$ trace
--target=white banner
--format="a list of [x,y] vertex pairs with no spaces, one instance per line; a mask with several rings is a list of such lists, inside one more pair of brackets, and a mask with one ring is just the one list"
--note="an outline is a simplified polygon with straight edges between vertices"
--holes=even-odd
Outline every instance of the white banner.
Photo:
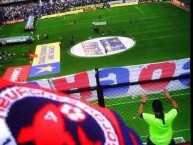
[[[179,76],[187,74],[190,74],[190,57],[185,59],[175,60],[146,64],[129,66],[119,67],[107,68],[103,68],[99,69],[99,78],[101,86],[112,85],[123,83],[143,81],[149,80],[153,80],[167,78]],[[144,93],[150,94],[154,93],[158,93],[162,91],[166,88],[171,91],[174,90],[178,90],[185,89],[189,88],[190,84],[190,79],[179,79],[181,80],[159,82],[144,84],[135,85],[122,87],[117,88],[105,89],[103,93],[106,98],[131,96],[131,97],[140,95]],[[91,70],[92,71],[83,72],[76,74],[61,77],[57,78],[53,78],[49,80],[53,86],[49,88],[56,88],[54,89],[61,91],[80,88],[86,88],[96,86],[95,71]],[[86,92],[74,94],[77,96],[82,97],[93,100],[97,99],[96,91],[88,91]]]

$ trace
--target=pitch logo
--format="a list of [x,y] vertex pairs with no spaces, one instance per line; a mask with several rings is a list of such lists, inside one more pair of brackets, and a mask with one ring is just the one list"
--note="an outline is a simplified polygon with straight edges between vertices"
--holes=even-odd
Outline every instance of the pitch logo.
[[113,37],[104,37],[87,40],[83,42],[77,44],[70,49],[70,53],[75,56],[82,57],[98,57],[111,55],[119,53],[125,51],[129,49],[135,45],[135,41],[132,39],[127,37],[123,37],[115,36]]

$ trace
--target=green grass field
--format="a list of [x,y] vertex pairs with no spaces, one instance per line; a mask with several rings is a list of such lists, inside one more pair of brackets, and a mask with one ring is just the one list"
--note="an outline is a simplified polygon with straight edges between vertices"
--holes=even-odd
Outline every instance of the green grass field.
[[[105,105],[115,111],[119,113],[128,126],[129,126],[135,129],[138,133],[143,141],[144,142],[146,141],[149,134],[148,133],[148,126],[143,119],[139,118],[141,117],[136,117],[137,115],[138,108],[141,102],[141,98],[140,97],[134,98],[136,99],[131,99],[131,97],[124,97],[122,98],[106,99],[105,101]],[[174,121],[173,126],[174,133],[173,136],[176,137],[183,137],[186,141],[190,141],[190,91],[191,90],[187,89],[186,90],[176,91],[170,92],[170,93],[179,105],[178,115]],[[168,112],[172,107],[172,106],[166,98],[161,94],[153,94],[148,96],[148,98],[147,102],[144,107],[144,112],[147,113],[153,113],[152,107],[151,106],[152,100],[160,98],[163,103],[164,111],[164,112]]]
[[[8,50],[6,51],[16,53],[15,59],[13,63],[1,62],[4,67],[14,66],[28,64],[31,62],[28,58],[22,58],[22,52],[26,52],[28,47],[30,47],[32,51],[35,51],[36,45],[54,42],[58,42],[60,36],[64,40],[61,49],[61,69],[60,73],[56,74],[38,77],[30,78],[28,80],[32,80],[46,78],[61,76],[89,70],[96,68],[133,65],[177,59],[188,58],[190,57],[190,13],[167,2],[157,2],[155,3],[147,3],[124,7],[114,8],[110,10],[105,9],[101,9],[94,12],[90,12],[41,20],[36,20],[36,31],[34,35],[35,41],[33,44],[26,44],[6,46],[0,46],[0,51]],[[105,32],[105,36],[108,36],[107,30],[109,29],[112,36],[122,36],[122,30],[125,30],[125,37],[134,37],[136,41],[136,45],[132,48],[119,54],[104,57],[94,58],[86,58],[74,57],[68,53],[69,48],[69,41],[73,33],[76,43],[87,40],[90,37],[95,38],[102,37],[102,33],[96,35],[93,31],[92,24],[93,21],[99,21],[98,14],[102,16],[101,21],[108,21],[109,25],[99,28]],[[146,124],[141,119],[137,118],[133,119],[134,116],[136,116],[139,103],[139,99],[132,100],[128,97],[124,98],[106,100],[106,106],[120,113],[126,123],[130,126],[137,130],[144,142],[148,134],[148,129]],[[185,139],[190,141],[190,89],[176,93],[174,91],[174,95],[180,107],[178,116],[174,123],[174,137],[183,136]],[[24,29],[26,22],[14,24],[0,27],[0,36],[3,35],[4,37],[26,35],[31,35],[30,32],[24,32]],[[170,103],[163,99],[167,111],[171,108]],[[151,100],[146,106],[147,112],[151,112]],[[48,41],[43,38],[46,32],[49,37]],[[36,34],[40,34],[40,41],[36,39]],[[160,98],[160,93],[152,97]],[[76,25],[72,24],[74,19],[76,19]],[[130,20],[133,21],[132,25],[128,25]],[[2,76],[4,72],[0,70],[0,76]],[[135,21],[139,19],[139,24]]]
[[[32,51],[35,51],[36,45],[60,41],[59,40],[60,35],[63,39],[63,45],[61,49],[61,71],[59,74],[30,78],[30,80],[60,76],[70,74],[102,67],[123,66],[170,60],[190,57],[190,13],[177,7],[165,2],[160,3],[148,3],[125,7],[114,8],[109,11],[107,9],[103,9],[92,12],[66,16],[49,19],[39,20],[36,23],[36,28],[37,30],[34,36],[36,39],[36,34],[40,34],[40,40],[36,40],[34,44],[27,44],[7,46],[3,46],[0,51],[6,50],[9,52],[16,52],[16,57],[13,63],[6,63],[2,62],[5,67],[18,65],[29,64],[30,59],[22,58],[20,53],[27,51],[27,47],[30,47]],[[102,17],[102,20],[108,20],[109,25],[100,28],[105,31],[105,36],[107,36],[107,29],[109,29],[112,36],[121,36],[124,29],[125,33],[125,36],[129,37],[133,36],[136,40],[136,46],[123,53],[111,56],[95,58],[80,58],[72,56],[68,53],[69,45],[69,41],[73,33],[75,37],[75,42],[77,43],[88,39],[89,35],[93,38],[102,37],[102,34],[96,34],[93,32],[92,23],[94,21],[99,21],[98,17],[99,13]],[[0,28],[0,33],[3,37],[26,35],[31,35],[30,31],[27,33],[23,32],[26,22],[14,24],[5,26]],[[45,32],[49,35],[49,39],[45,41],[44,36]],[[78,24],[74,25],[71,24],[75,18],[77,23]],[[135,22],[138,18],[140,20],[139,25]],[[130,27],[129,23],[130,20],[134,21]],[[0,75],[4,74],[0,71]]]

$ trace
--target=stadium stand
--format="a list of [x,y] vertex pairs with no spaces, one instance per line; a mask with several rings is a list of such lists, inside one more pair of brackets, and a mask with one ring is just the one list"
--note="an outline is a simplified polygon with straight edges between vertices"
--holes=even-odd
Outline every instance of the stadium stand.
[[[48,1],[42,1],[41,3],[33,1],[28,1],[17,3],[13,3],[16,1],[14,1],[10,4],[4,3],[4,5],[0,5],[0,25],[1,23],[5,24],[8,24],[22,21],[27,20],[30,15],[34,15],[34,18],[39,18],[42,16],[60,13],[69,11],[77,7],[102,3],[102,0],[84,0],[80,1],[78,0],[66,1],[56,0],[55,2],[51,3]],[[133,2],[137,0],[109,0],[108,3],[108,4],[112,5],[111,4],[127,2]],[[150,0],[148,0],[141,0],[138,2],[146,2]],[[184,2],[185,6],[186,6],[190,4],[188,2]],[[173,0],[176,1],[178,0]]]
[[34,15],[34,18],[39,18],[42,16],[59,13],[63,12],[70,11],[70,8],[72,8],[87,5],[96,4],[100,3],[100,0],[93,0],[95,1],[90,0],[86,1],[86,0],[84,1],[64,1],[66,2],[57,1],[52,4],[48,1],[42,1],[42,3],[41,4],[37,2],[33,2],[17,3],[6,5],[0,6],[0,18],[2,23],[5,24],[11,22],[9,21],[18,20],[24,19],[27,20],[30,15]]

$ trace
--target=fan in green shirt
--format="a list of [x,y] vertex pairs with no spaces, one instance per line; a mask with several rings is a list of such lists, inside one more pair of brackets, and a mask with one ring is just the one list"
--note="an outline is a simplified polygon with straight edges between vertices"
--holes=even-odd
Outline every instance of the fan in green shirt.
[[164,90],[164,97],[165,95],[167,99],[168,98],[171,103],[173,107],[168,113],[164,113],[163,110],[163,106],[161,101],[157,99],[152,102],[152,107],[155,114],[143,113],[143,108],[147,99],[147,95],[142,95],[142,102],[139,107],[138,111],[138,115],[144,119],[145,121],[149,126],[149,133],[150,137],[148,138],[147,145],[175,145],[175,143],[172,136],[173,134],[172,125],[173,121],[176,117],[178,113],[177,110],[178,105],[177,104],[173,98],[172,100],[172,98],[167,90]]

